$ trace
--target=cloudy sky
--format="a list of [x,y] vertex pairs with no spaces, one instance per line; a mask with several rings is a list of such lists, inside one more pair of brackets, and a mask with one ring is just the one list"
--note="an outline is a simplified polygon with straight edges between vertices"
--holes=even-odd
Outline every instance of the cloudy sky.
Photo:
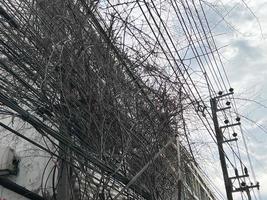
[[[267,116],[267,0],[241,1],[216,1],[219,10],[225,18],[225,21],[220,21],[218,16],[213,18],[213,23],[215,27],[215,33],[224,33],[216,37],[217,45],[224,46],[221,50],[224,60],[224,64],[233,88],[235,89],[235,96],[239,111],[244,116],[242,122],[244,130],[244,136],[248,145],[257,180],[260,182],[261,188],[260,192],[262,200],[267,199],[267,130]],[[247,161],[246,156],[243,160]],[[215,15],[213,12],[211,15]]]

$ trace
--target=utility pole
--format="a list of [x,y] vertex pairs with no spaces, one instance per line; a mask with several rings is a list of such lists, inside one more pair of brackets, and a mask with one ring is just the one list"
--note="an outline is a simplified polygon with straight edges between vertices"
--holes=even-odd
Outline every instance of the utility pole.
[[[177,185],[178,191],[178,196],[177,200],[181,200],[182,188],[182,175],[181,166],[182,168],[181,163],[181,152],[180,141],[180,137],[178,133],[176,136],[177,155],[178,171],[178,181]],[[184,123],[183,112],[182,95],[182,87],[180,87],[179,94],[179,99],[180,107],[181,111],[180,111],[183,122],[183,127],[185,132]]]
[[181,200],[181,195],[182,185],[182,181],[181,166],[181,159],[180,144],[179,134],[177,134],[176,139],[177,152],[178,166],[178,181],[177,185],[178,189],[178,198],[176,199]]
[[215,96],[213,99],[212,97],[210,101],[212,112],[212,116],[214,124],[216,134],[216,138],[218,147],[219,154],[223,175],[227,197],[228,200],[233,200],[232,191],[232,184],[230,179],[229,178],[227,167],[226,163],[225,156],[223,148],[223,135],[219,125],[217,114],[218,109],[217,108],[217,99]]
[[[233,90],[231,87],[229,90],[230,92],[226,94],[222,94],[222,92],[219,92],[219,96],[217,96],[213,98],[212,97],[210,101],[212,112],[212,117],[216,134],[216,137],[219,154],[222,171],[225,184],[225,187],[227,196],[227,200],[233,200],[233,195],[231,195],[235,192],[246,192],[247,194],[248,200],[251,200],[251,196],[250,191],[251,188],[255,188],[259,189],[259,185],[258,181],[254,186],[252,183],[248,186],[244,180],[245,180],[245,178],[249,176],[246,168],[244,169],[245,173],[246,174],[240,175],[238,175],[238,172],[236,168],[235,170],[235,176],[233,177],[229,177],[229,176],[226,163],[225,154],[223,147],[223,144],[226,143],[230,142],[237,141],[237,137],[236,139],[237,134],[233,133],[234,138],[232,139],[224,140],[222,129],[225,129],[229,127],[240,125],[240,119],[238,116],[236,119],[237,123],[229,124],[228,125],[229,121],[227,120],[224,121],[226,125],[222,126],[219,126],[217,112],[232,108],[229,106],[230,102],[226,103],[227,107],[222,108],[218,109],[218,101],[223,97],[228,96],[233,94]],[[234,179],[238,180],[239,186],[240,187],[234,189],[232,181]],[[240,185],[240,179],[243,180]]]

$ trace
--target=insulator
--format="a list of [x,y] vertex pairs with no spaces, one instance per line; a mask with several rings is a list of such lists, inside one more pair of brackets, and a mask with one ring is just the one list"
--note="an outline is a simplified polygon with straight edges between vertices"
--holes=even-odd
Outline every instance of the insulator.
[[234,132],[232,135],[233,137],[237,137],[237,133]]
[[236,121],[240,122],[239,121],[241,120],[240,117],[236,117]]
[[224,92],[220,91],[219,90],[218,95],[222,95],[223,93]]
[[238,176],[238,171],[236,167],[235,169],[235,174],[237,178]]
[[229,122],[228,118],[227,120],[226,118],[224,121],[225,124],[228,124]]
[[245,166],[244,168],[244,171],[247,176],[248,174],[248,170]]
[[259,190],[260,185],[259,182],[256,182],[257,189]]
[[232,92],[235,90],[232,88],[230,88],[229,91]]
[[244,187],[246,186],[246,183],[245,182],[241,182],[241,186]]
[[228,100],[226,103],[227,107],[228,106],[231,104]]

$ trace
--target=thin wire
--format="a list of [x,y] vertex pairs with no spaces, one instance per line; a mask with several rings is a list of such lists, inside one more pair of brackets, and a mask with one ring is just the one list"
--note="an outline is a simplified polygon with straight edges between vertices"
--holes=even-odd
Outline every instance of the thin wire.
[[[193,85],[197,93],[200,98],[200,100],[204,103],[195,85],[194,84],[192,79],[188,73],[188,72],[175,46],[166,28],[166,27],[162,21],[159,14],[152,1],[152,5],[154,5],[155,10],[157,13],[162,23],[163,27],[167,34],[170,39],[171,42],[175,49],[183,67],[184,67],[187,74],[188,74],[189,78]],[[170,53],[170,54],[173,58],[174,62],[176,62],[176,60],[173,55],[167,43],[156,22],[154,17],[151,12],[145,0],[144,1],[144,2],[152,19],[160,34]],[[138,1],[138,4],[146,20],[149,25],[152,32],[154,33],[153,29],[142,8],[142,7]],[[198,113],[197,113],[202,122],[206,128],[213,139],[215,143],[217,143],[215,139],[212,135],[210,131],[207,127],[203,120],[199,115]],[[224,153],[226,157],[230,164],[234,167],[233,163],[230,160],[226,154]],[[210,128],[213,132],[214,133],[213,128],[212,130],[211,126],[206,117],[205,116],[206,121],[207,121]],[[186,84],[189,86],[187,82],[182,73],[181,74],[181,75],[184,79]],[[196,99],[195,95],[194,94],[191,90],[189,90],[195,99]],[[180,71],[179,67],[178,70]],[[186,91],[185,88],[184,90]]]

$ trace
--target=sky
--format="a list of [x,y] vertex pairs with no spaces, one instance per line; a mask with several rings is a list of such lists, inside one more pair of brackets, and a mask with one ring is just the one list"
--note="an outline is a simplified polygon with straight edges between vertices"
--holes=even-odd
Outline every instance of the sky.
[[[221,35],[216,37],[216,41],[219,46],[224,47],[220,50],[223,58],[224,65],[233,88],[235,89],[235,96],[238,109],[241,116],[243,116],[242,123],[244,134],[250,154],[257,181],[260,181],[260,192],[262,200],[267,199],[267,113],[267,38],[267,0],[241,1],[230,1],[222,1],[224,6],[221,5],[221,1],[217,1],[218,10],[224,15],[226,21],[221,21],[215,17],[211,21],[215,26],[214,32]],[[209,16],[215,16],[216,14],[211,12]],[[245,156],[244,160],[247,162],[248,160]],[[224,187],[220,183],[218,187]],[[251,176],[253,176],[253,172],[250,172]],[[241,150],[245,151],[245,147]],[[219,25],[215,22],[220,22]],[[215,182],[220,180],[215,179]]]

